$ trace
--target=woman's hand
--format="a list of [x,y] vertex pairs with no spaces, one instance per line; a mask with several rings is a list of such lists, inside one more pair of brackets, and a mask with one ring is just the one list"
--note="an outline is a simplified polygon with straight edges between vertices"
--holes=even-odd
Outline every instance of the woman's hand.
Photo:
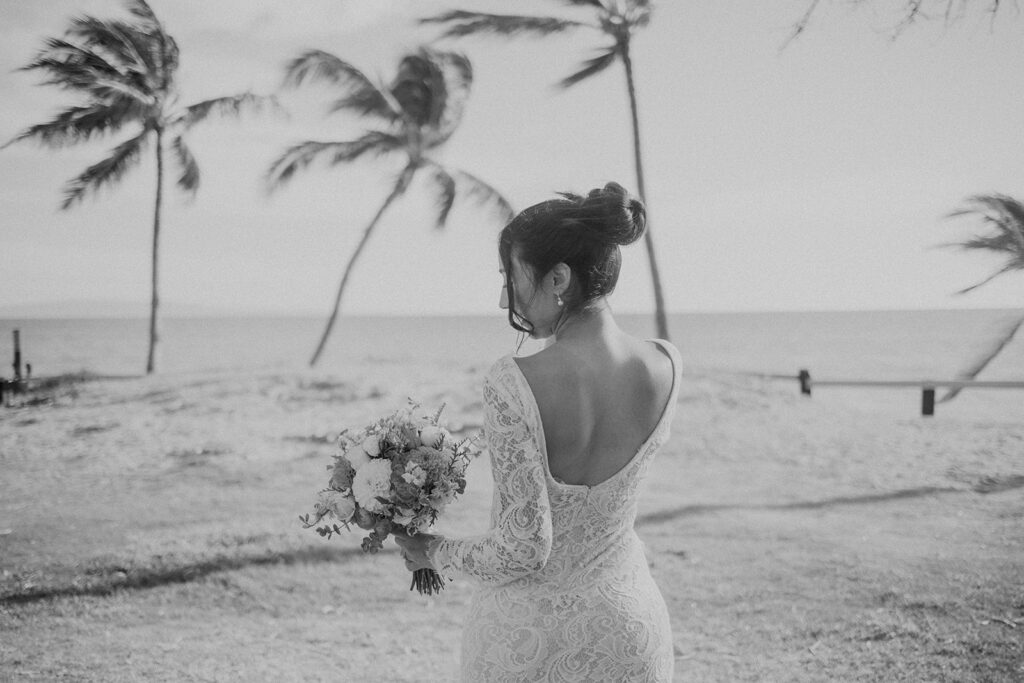
[[427,555],[427,549],[430,542],[438,537],[435,535],[422,533],[411,536],[403,532],[392,532],[396,542],[401,549],[401,553],[407,569],[413,571],[420,569],[434,569]]

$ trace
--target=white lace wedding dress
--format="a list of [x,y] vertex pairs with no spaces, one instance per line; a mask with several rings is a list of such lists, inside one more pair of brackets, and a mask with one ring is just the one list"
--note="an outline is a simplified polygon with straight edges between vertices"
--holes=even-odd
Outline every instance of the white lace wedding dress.
[[668,682],[673,678],[673,646],[667,607],[650,574],[641,542],[634,530],[638,489],[655,452],[667,437],[677,401],[680,367],[678,350],[666,342],[657,342],[670,357],[676,374],[668,403],[655,429],[627,465],[603,483],[592,486],[561,484],[550,473],[539,411],[525,377],[510,355],[494,364],[485,381],[485,433],[492,464],[494,492],[490,531],[482,536],[460,539],[438,538],[429,549],[429,557],[441,575],[471,577],[482,584],[474,596],[463,631],[461,678],[471,683],[496,683],[507,681]]

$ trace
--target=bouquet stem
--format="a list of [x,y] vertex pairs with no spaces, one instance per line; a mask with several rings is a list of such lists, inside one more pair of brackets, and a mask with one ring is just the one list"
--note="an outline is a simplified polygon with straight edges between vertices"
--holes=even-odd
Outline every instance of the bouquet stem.
[[445,581],[437,572],[432,569],[418,569],[413,572],[412,581],[410,587],[410,591],[415,588],[422,595],[428,595],[439,594],[444,588]]

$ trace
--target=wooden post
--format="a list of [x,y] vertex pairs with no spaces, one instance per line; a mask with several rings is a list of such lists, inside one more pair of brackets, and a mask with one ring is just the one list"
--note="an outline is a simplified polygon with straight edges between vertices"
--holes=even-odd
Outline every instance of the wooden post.
[[801,394],[809,396],[811,395],[811,380],[809,371],[805,369],[801,369],[798,374],[798,378],[800,385]]
[[17,382],[22,379],[21,362],[20,335],[20,331],[16,329],[13,332],[14,356],[13,364],[14,374],[14,381]]
[[922,393],[922,416],[934,416],[935,394],[935,388],[931,386],[924,386]]

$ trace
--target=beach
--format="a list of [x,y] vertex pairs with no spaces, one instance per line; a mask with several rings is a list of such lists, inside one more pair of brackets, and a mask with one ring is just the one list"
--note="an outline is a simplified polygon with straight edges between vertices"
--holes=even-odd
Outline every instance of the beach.
[[[326,541],[298,522],[323,484],[338,430],[364,425],[413,398],[425,406],[446,405],[444,419],[457,435],[475,434],[482,422],[480,390],[488,365],[391,361],[357,364],[347,373],[300,370],[232,371],[63,382],[24,405],[0,411],[0,680],[143,680],[448,681],[456,678],[460,626],[473,586],[457,579],[439,597],[416,596],[392,543],[379,555],[362,555],[357,530]],[[919,417],[912,392],[903,412],[861,397],[800,396],[794,383],[691,367],[684,374],[672,436],[655,460],[636,525],[669,608],[674,632],[677,681],[1024,681],[1024,522],[1024,422],[951,409],[967,392],[929,418]],[[468,490],[438,523],[442,532],[466,535],[485,531],[492,487],[486,454],[470,465]]]

